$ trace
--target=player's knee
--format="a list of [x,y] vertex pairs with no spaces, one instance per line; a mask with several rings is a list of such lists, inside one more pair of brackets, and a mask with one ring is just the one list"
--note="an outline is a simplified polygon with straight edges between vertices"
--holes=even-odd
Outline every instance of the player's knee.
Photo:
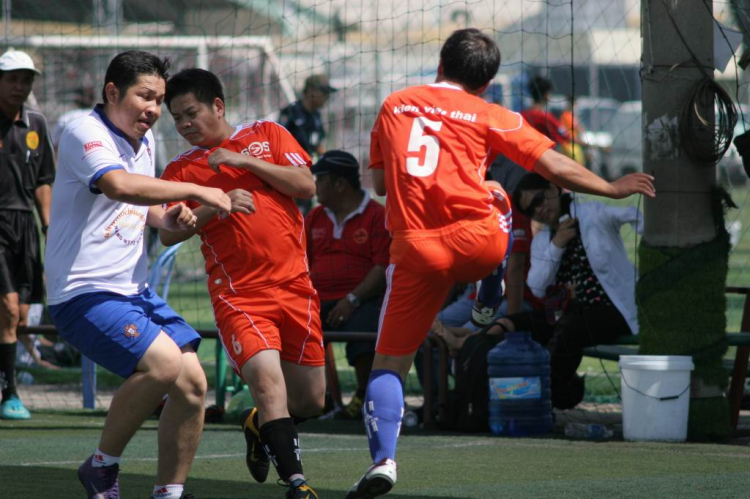
[[179,349],[172,350],[170,349],[165,349],[162,351],[148,353],[149,357],[146,371],[155,383],[171,386],[175,384],[180,376],[182,368],[182,361]]
[[315,393],[311,392],[302,397],[296,397],[292,398],[288,401],[289,411],[296,416],[308,418],[320,415],[323,411],[325,404],[325,392],[324,390],[319,393],[316,391]]
[[13,331],[18,327],[20,320],[20,308],[18,302],[4,299],[0,308],[0,329]]
[[196,366],[191,365],[184,367],[186,379],[186,382],[183,389],[187,398],[199,402],[202,408],[208,389],[207,380],[204,372],[200,365]]

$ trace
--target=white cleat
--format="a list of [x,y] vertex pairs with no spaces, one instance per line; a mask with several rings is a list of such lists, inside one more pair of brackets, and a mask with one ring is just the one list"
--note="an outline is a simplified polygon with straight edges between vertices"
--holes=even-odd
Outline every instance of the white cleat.
[[371,499],[388,493],[393,487],[397,480],[397,466],[396,462],[390,459],[384,458],[379,462],[372,465],[366,472],[359,481],[354,484],[346,496],[346,499]]

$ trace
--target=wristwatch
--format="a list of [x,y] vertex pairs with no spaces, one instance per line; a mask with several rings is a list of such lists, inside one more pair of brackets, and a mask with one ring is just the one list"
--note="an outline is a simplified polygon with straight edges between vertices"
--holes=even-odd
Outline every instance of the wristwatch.
[[350,303],[350,304],[356,308],[360,306],[361,305],[361,301],[357,296],[352,293],[349,293],[346,298]]

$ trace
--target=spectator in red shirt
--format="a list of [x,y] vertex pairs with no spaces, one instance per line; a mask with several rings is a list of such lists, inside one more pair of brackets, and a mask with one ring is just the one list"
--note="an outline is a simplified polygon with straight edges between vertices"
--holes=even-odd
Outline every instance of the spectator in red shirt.
[[552,84],[549,79],[539,76],[533,78],[529,84],[529,89],[534,103],[532,107],[526,109],[521,112],[522,117],[534,128],[541,133],[545,135],[556,143],[558,147],[566,146],[571,140],[570,136],[557,118],[546,109],[552,92]]
[[[311,277],[320,297],[321,305],[321,320],[326,330],[373,332],[377,331],[381,305],[386,285],[385,270],[389,262],[390,235],[386,229],[384,207],[370,198],[369,193],[361,188],[358,161],[350,154],[339,149],[324,153],[311,170],[315,176],[319,203],[306,217],[307,249]],[[357,392],[341,414],[346,418],[361,418],[361,410],[374,356],[375,342],[349,342],[346,346],[347,361],[355,370],[357,381]]]

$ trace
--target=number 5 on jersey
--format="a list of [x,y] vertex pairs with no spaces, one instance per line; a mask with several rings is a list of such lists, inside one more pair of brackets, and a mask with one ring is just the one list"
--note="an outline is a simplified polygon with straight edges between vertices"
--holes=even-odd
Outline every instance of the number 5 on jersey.
[[406,169],[409,174],[418,177],[426,177],[432,175],[435,171],[438,164],[440,149],[440,143],[437,135],[426,135],[424,132],[427,127],[438,133],[443,123],[437,121],[433,121],[423,117],[419,117],[414,119],[407,150],[410,153],[415,153],[420,154],[423,147],[425,148],[424,161],[420,166],[420,158],[417,156],[411,156],[406,158]]

